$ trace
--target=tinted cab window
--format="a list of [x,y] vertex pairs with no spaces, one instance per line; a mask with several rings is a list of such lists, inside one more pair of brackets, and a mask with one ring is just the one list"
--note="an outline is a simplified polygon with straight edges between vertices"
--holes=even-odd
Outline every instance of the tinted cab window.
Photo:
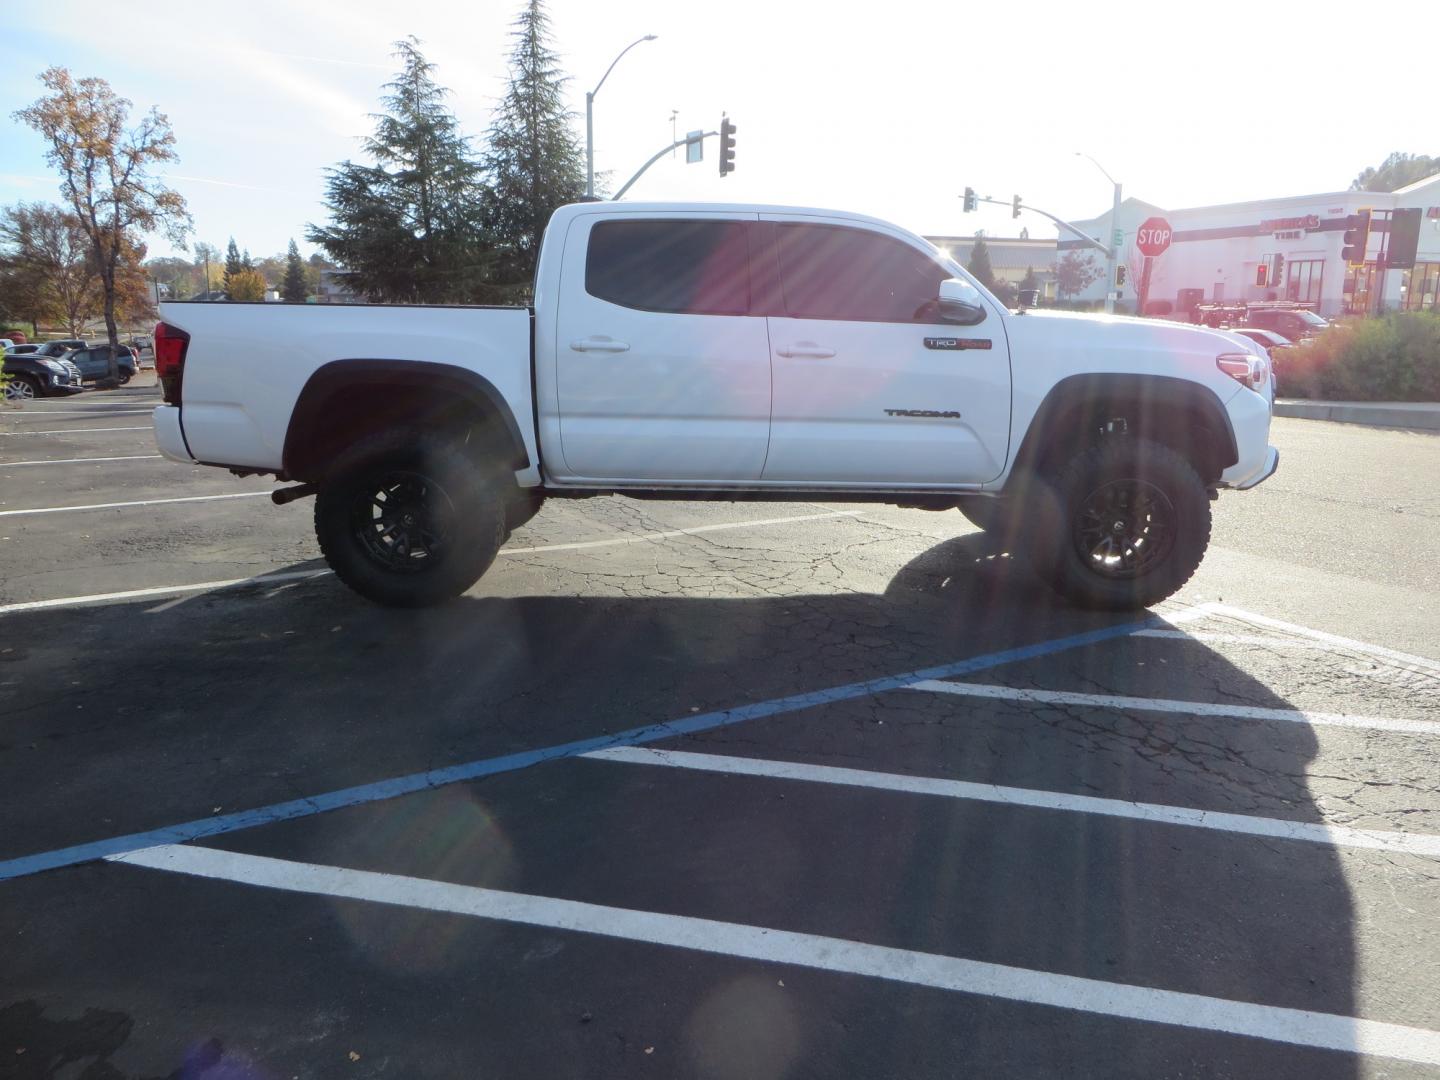
[[714,315],[746,315],[751,307],[748,240],[750,232],[745,222],[680,220],[617,220],[597,223],[590,234],[586,260],[585,289],[591,296],[628,308],[653,312]]
[[785,313],[795,318],[896,323],[938,323],[937,302],[940,283],[953,275],[935,260],[892,237],[854,228],[797,223],[778,226],[778,246]]

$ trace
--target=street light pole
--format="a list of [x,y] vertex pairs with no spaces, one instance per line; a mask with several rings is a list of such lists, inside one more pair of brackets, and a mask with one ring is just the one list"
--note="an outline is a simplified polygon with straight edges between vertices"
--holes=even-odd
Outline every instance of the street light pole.
[[657,35],[649,34],[634,41],[617,55],[593,90],[586,93],[586,151],[587,173],[586,195],[590,198],[594,198],[593,135],[593,100],[620,59],[631,49],[643,42],[656,40]]
[[1091,161],[1113,185],[1114,195],[1110,222],[1111,234],[1107,247],[1107,277],[1105,297],[1105,312],[1114,313],[1116,287],[1115,282],[1116,270],[1119,258],[1119,244],[1116,240],[1116,233],[1119,228],[1119,215],[1122,198],[1122,185],[1113,178],[1091,155],[1077,151],[1074,155],[1084,157]]

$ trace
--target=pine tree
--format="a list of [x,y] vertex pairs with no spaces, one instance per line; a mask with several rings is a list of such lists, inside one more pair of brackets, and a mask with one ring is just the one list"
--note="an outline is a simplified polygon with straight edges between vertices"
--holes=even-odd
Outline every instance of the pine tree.
[[228,292],[233,276],[238,274],[245,269],[235,240],[232,236],[227,244],[223,283],[224,289]]
[[365,141],[364,150],[377,164],[367,165],[346,161],[328,172],[326,204],[333,218],[329,226],[309,226],[306,238],[351,272],[347,283],[359,293],[378,300],[429,303],[464,302],[483,298],[491,258],[481,219],[486,193],[467,138],[459,133],[457,120],[443,105],[447,90],[434,82],[434,66],[424,58],[414,37],[397,42],[395,54],[403,68],[384,88],[390,92],[382,98],[386,112],[377,116],[375,134]]
[[515,24],[509,88],[489,133],[490,150],[485,162],[494,197],[486,219],[500,251],[496,279],[515,293],[524,294],[531,290],[541,236],[555,209],[584,195],[584,153],[573,126],[573,115],[564,106],[563,88],[567,80],[549,43],[549,22],[542,0],[528,0]]
[[297,245],[293,239],[289,243],[286,260],[286,266],[281,293],[281,299],[287,302],[303,302],[307,299],[308,291],[304,265],[299,254]]
[[969,273],[986,288],[993,290],[995,282],[987,245],[982,234],[977,233],[966,268]]

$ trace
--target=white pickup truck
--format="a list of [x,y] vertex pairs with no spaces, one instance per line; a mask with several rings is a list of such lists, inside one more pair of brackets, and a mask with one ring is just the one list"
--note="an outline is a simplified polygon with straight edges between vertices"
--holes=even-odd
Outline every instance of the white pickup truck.
[[1273,395],[1267,358],[1258,346],[1223,333],[1161,321],[1008,310],[933,246],[893,224],[849,213],[772,206],[612,203],[566,205],[550,221],[539,258],[533,308],[164,303],[155,335],[156,365],[166,404],[154,411],[156,439],[165,456],[299,483],[274,493],[278,503],[314,493],[318,546],[339,577],[363,596],[387,605],[428,605],[465,591],[485,572],[508,536],[549,498],[621,494],[638,498],[879,502],[937,510],[955,508],[1012,543],[1059,592],[1083,606],[1118,609],[1154,604],[1180,589],[1197,567],[1208,543],[1216,488],[1250,488],[1274,473],[1279,455],[1267,444]]

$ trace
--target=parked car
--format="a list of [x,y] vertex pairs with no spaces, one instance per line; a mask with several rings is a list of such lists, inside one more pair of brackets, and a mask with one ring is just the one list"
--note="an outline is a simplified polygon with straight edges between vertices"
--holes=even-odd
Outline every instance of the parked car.
[[1230,328],[1232,332],[1254,342],[1264,348],[1271,361],[1271,366],[1275,391],[1278,395],[1287,376],[1286,363],[1289,354],[1295,347],[1295,343],[1275,331],[1251,325],[1241,325]]
[[12,377],[4,386],[4,398],[10,401],[22,401],[44,396],[60,395],[79,392],[82,387],[80,372],[74,364],[60,359],[40,356],[36,354],[6,352],[3,362],[4,374]]
[[4,350],[5,355],[23,355],[34,354],[40,349],[40,345],[27,343],[14,345]]
[[[99,382],[109,378],[109,345],[97,345],[75,350],[65,357],[78,367],[85,382]],[[126,345],[115,346],[120,385],[128,383],[139,370],[133,351]]]
[[7,352],[15,347],[17,343],[11,339],[7,338],[0,338],[0,351]]
[[84,349],[88,345],[81,339],[62,339],[47,342],[39,346],[39,355],[51,357],[61,357],[77,349]]
[[1245,327],[1272,330],[1289,339],[1290,343],[1314,336],[1329,327],[1329,322],[1313,312],[1301,309],[1281,310],[1253,309],[1248,312],[1245,322]]
[[140,368],[154,368],[154,354],[152,338],[148,335],[138,335],[127,343],[135,353],[137,364]]
[[[629,493],[638,498],[815,499],[959,510],[982,528],[1023,536],[1020,552],[1057,591],[1083,606],[1120,610],[1157,603],[1180,589],[1199,565],[1211,536],[1211,492],[1252,488],[1275,472],[1268,360],[1245,338],[1159,320],[1111,320],[1067,312],[1010,312],[957,264],[912,233],[870,217],[813,209],[609,202],[563,206],[551,217],[538,258],[534,309],[162,302],[154,343],[165,404],[152,414],[159,449],[168,458],[300,482],[276,493],[278,503],[314,494],[318,546],[340,580],[374,601],[403,607],[434,603],[465,591],[489,567],[505,537],[550,498]],[[364,358],[356,342],[385,340],[384,359]]]

